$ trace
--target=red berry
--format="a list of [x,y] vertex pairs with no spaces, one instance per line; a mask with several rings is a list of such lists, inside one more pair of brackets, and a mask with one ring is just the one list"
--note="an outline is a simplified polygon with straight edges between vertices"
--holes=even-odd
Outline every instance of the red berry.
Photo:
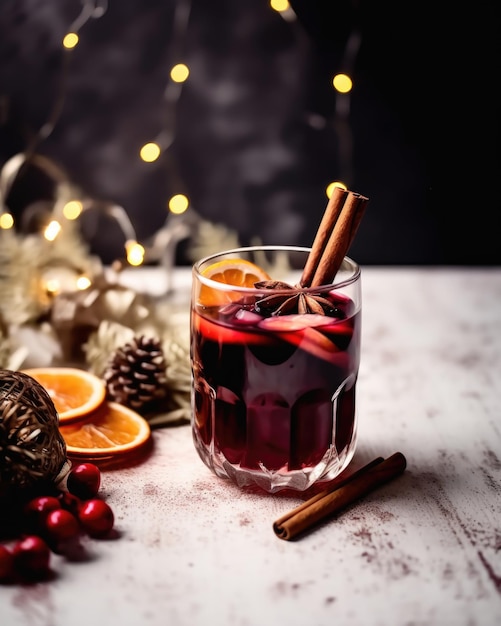
[[25,516],[24,521],[24,529],[28,532],[38,533],[39,531],[43,530],[45,524],[45,520],[48,514],[53,511],[61,508],[61,504],[58,498],[51,496],[38,496],[28,501],[24,507],[24,512]]
[[68,510],[60,508],[49,513],[45,521],[45,528],[51,541],[62,542],[75,537],[79,534],[80,530],[78,521],[74,515]]
[[99,468],[95,465],[91,463],[82,463],[72,468],[67,479],[67,488],[70,493],[82,499],[86,499],[93,498],[98,492],[101,480],[101,474]]
[[83,502],[79,510],[79,519],[86,532],[93,537],[102,537],[108,534],[113,527],[114,523],[114,515],[110,506],[102,500],[95,498]]
[[60,493],[59,500],[62,508],[67,510],[76,515],[78,514],[78,510],[81,504],[81,499],[74,495],[66,491]]
[[42,519],[48,512],[61,508],[61,504],[58,498],[51,496],[40,496],[32,499],[25,505],[25,513],[31,517],[36,517],[36,519]]
[[38,536],[34,535],[28,535],[16,543],[12,550],[14,561],[14,566],[17,571],[25,577],[39,577],[45,575],[49,572],[50,554],[50,550],[46,542]]
[[0,582],[5,581],[11,578],[13,574],[14,564],[14,558],[10,550],[5,546],[0,544]]

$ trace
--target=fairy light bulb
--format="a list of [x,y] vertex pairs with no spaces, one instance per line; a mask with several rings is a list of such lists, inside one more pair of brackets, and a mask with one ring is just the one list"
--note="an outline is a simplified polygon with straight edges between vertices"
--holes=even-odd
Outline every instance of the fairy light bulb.
[[345,190],[347,189],[347,186],[343,183],[339,181],[334,181],[329,184],[326,189],[326,194],[328,198],[330,198],[335,188],[338,187]]
[[136,241],[130,240],[125,243],[127,261],[130,265],[135,266],[141,265],[144,261],[145,250],[143,246]]
[[140,156],[143,161],[149,163],[156,161],[159,157],[161,152],[160,147],[157,143],[151,142],[142,146],[140,150]]
[[46,240],[50,241],[54,241],[59,234],[61,230],[61,224],[56,220],[52,220],[46,227],[44,231],[44,236]]
[[71,32],[67,33],[63,39],[63,46],[67,49],[72,49],[76,47],[79,42],[79,37],[77,33]]
[[46,291],[48,295],[54,296],[59,294],[61,289],[59,280],[55,278],[51,278],[46,281],[45,286]]
[[333,81],[332,81],[334,89],[340,93],[348,93],[352,90],[353,84],[351,78],[345,74],[341,73],[334,76]]
[[177,194],[170,198],[168,203],[168,207],[171,213],[176,214],[181,214],[185,212],[188,208],[189,204],[189,200],[185,195],[181,194]]
[[272,9],[278,12],[283,12],[287,11],[290,7],[288,0],[270,0],[269,4]]
[[78,218],[82,212],[83,206],[81,202],[76,200],[73,200],[66,203],[62,209],[64,217],[69,220],[74,220]]
[[176,65],[171,69],[170,76],[173,81],[177,83],[183,83],[188,79],[190,72],[189,68],[185,64],[181,63]]
[[8,230],[12,228],[14,224],[14,220],[12,215],[10,213],[6,212],[1,214],[0,215],[0,229],[3,229]]
[[91,286],[91,281],[88,276],[84,275],[82,275],[77,278],[76,282],[76,286],[78,290],[84,290]]

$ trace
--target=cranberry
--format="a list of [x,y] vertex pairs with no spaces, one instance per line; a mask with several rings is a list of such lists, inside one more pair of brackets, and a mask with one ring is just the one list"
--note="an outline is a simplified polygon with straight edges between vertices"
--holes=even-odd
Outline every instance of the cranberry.
[[38,496],[28,501],[24,507],[24,512],[25,516],[23,524],[26,531],[29,532],[37,533],[44,528],[45,520],[48,514],[53,511],[61,508],[61,504],[58,498],[51,496]]
[[45,517],[50,511],[61,508],[60,500],[54,496],[39,496],[28,501],[25,507],[25,513],[30,517],[38,520]]
[[67,491],[65,491],[60,494],[59,498],[62,508],[67,510],[77,516],[79,508],[81,504],[81,499]]
[[79,510],[79,520],[86,532],[93,537],[103,537],[109,533],[113,527],[114,523],[114,515],[110,506],[102,500],[95,498],[83,502]]
[[41,537],[34,535],[28,535],[16,543],[13,547],[12,552],[14,560],[14,566],[17,571],[25,577],[40,577],[45,575],[49,572],[50,554],[50,550],[47,544]]
[[57,542],[63,542],[79,535],[80,527],[77,518],[68,510],[60,508],[49,513],[45,521],[45,528],[51,540]]
[[14,558],[10,550],[5,546],[0,544],[0,582],[8,580],[12,577],[13,573],[14,565]]
[[72,468],[67,479],[67,488],[70,493],[82,499],[86,499],[93,498],[98,492],[101,480],[101,474],[99,468],[95,465],[91,463],[82,463]]

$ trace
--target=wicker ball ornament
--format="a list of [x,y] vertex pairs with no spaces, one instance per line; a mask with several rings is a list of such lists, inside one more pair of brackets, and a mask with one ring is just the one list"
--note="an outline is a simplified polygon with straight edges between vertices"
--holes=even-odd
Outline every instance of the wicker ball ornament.
[[12,492],[34,489],[38,484],[56,483],[63,479],[69,468],[66,452],[66,444],[58,428],[59,418],[57,411],[47,391],[36,380],[22,372],[0,369],[0,498]]

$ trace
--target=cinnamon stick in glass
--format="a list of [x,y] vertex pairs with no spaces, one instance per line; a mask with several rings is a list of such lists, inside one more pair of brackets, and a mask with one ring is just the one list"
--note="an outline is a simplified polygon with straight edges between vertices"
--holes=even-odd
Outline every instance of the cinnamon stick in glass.
[[328,517],[332,516],[377,488],[383,485],[404,472],[407,464],[404,456],[400,451],[385,459],[377,458],[341,482],[308,500],[274,522],[273,529],[278,538],[285,540],[291,540],[300,534],[312,529],[320,522]]
[[349,249],[357,231],[366,208],[369,199],[357,193],[351,192],[347,193],[345,200],[337,219],[334,224],[328,240],[321,256],[318,262],[311,282],[311,286],[320,286],[332,282],[343,261],[344,258]]
[[310,287],[311,283],[316,270],[337,221],[339,217],[349,191],[339,187],[335,187],[332,193],[314,239],[313,244],[302,274],[299,285],[301,287]]

